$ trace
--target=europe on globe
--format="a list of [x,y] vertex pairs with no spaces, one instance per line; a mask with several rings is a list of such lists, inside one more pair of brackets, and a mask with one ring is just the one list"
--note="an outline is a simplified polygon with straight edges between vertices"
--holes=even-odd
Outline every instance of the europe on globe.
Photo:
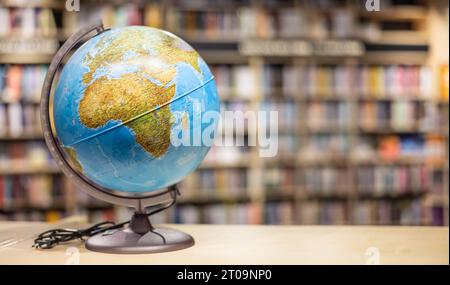
[[[105,189],[123,192],[141,193],[154,191],[178,182],[198,167],[211,146],[206,144],[194,145],[176,144],[171,143],[177,120],[175,113],[184,113],[183,119],[194,121],[198,113],[209,111],[219,112],[220,102],[213,77],[207,65],[195,50],[181,39],[170,33],[154,28],[138,26],[130,26],[106,31],[90,39],[75,51],[63,68],[54,94],[52,113],[53,125],[58,139],[70,164],[92,183]],[[188,125],[188,132],[217,127],[217,120]]]

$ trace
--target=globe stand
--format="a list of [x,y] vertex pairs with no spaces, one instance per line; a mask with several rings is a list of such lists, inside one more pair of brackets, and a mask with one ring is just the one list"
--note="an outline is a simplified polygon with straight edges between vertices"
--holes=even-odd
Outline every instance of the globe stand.
[[168,188],[150,193],[146,195],[126,195],[98,185],[87,179],[77,168],[62,148],[58,139],[53,132],[49,106],[51,105],[51,90],[57,72],[65,56],[78,44],[89,35],[96,36],[104,32],[103,24],[99,22],[88,26],[80,30],[69,38],[61,47],[53,58],[49,66],[44,82],[41,97],[40,107],[41,121],[45,140],[50,152],[57,162],[63,173],[84,189],[90,195],[110,203],[135,208],[136,210],[127,228],[110,230],[91,237],[87,240],[85,245],[87,249],[94,251],[108,253],[153,253],[171,251],[187,248],[194,245],[194,239],[189,235],[174,229],[162,228],[153,228],[144,208],[148,206],[162,207],[169,202],[175,203],[173,194],[177,195],[177,189],[175,185]]
[[88,239],[85,245],[88,250],[107,253],[154,253],[171,251],[183,249],[194,245],[194,240],[190,235],[174,229],[164,228],[154,228],[150,222],[147,214],[141,211],[136,211],[133,215],[128,228],[111,230],[103,233],[98,234]]
[[89,250],[106,253],[122,254],[153,253],[173,251],[187,248],[194,245],[194,240],[190,235],[173,229],[165,228],[153,228],[144,234],[135,233],[130,227],[122,230],[114,230],[96,235],[90,238],[86,242],[85,247]]

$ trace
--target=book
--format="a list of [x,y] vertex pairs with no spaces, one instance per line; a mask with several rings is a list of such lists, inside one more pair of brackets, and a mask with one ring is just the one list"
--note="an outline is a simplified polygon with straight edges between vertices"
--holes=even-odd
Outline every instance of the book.
[[30,39],[34,37],[52,37],[56,36],[57,32],[55,17],[52,9],[45,8],[23,7],[0,7],[0,36],[5,37],[13,36],[14,37],[21,37],[25,39]]
[[145,7],[144,18],[144,25],[157,28],[162,28],[163,22],[163,17],[161,9],[158,4],[150,4]]
[[0,65],[0,102],[16,102],[20,101],[27,102],[39,102],[42,87],[48,67],[48,65]]
[[448,64],[444,64],[440,66],[439,73],[439,88],[440,96],[441,100],[449,102],[449,66]]

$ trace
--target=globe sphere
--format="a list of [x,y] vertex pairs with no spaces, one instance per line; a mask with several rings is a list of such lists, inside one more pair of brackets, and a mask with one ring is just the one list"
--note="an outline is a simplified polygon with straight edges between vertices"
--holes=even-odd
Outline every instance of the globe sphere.
[[[178,182],[199,166],[210,148],[210,144],[200,143],[192,143],[196,134],[209,130],[216,130],[218,120],[200,120],[205,112],[219,112],[220,102],[213,76],[207,65],[195,50],[184,41],[171,33],[150,27],[132,26],[106,31],[90,39],[82,45],[72,54],[62,70],[54,92],[50,113],[54,133],[71,167],[95,186],[112,191],[135,194],[152,192]],[[182,137],[187,131],[188,143],[173,143],[173,139]],[[213,137],[216,132],[211,132],[208,136]]]

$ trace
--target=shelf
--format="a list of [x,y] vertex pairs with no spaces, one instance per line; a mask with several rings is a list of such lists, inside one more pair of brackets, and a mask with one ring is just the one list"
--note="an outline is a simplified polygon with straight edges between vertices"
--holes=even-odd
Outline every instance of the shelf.
[[294,153],[290,156],[286,155],[276,158],[269,158],[263,159],[264,165],[270,167],[276,166],[293,167],[305,167],[328,166],[343,166],[347,167],[356,166],[384,166],[407,165],[417,165],[440,166],[444,165],[444,159],[438,160],[428,158],[410,157],[401,157],[389,160],[378,157],[363,159],[352,158],[352,154],[344,155],[339,156],[339,155],[332,156],[325,154],[316,157],[306,158],[297,153]]
[[0,214],[13,214],[19,212],[42,212],[53,211],[64,212],[66,211],[66,207],[62,205],[61,206],[55,205],[47,207],[31,206],[14,206],[3,208],[0,207]]
[[222,51],[200,50],[202,49],[198,50],[198,51],[201,57],[209,64],[248,64],[249,58],[249,57],[243,55],[236,51]]
[[211,169],[230,168],[245,168],[249,166],[249,160],[245,158],[242,159],[238,161],[222,162],[203,161],[199,168],[202,169]]
[[413,94],[415,95],[401,94],[396,95],[394,94],[381,94],[377,95],[365,95],[357,96],[357,100],[360,101],[390,101],[395,102],[402,101],[423,102],[428,102],[439,103],[442,101],[441,100],[435,97],[427,97],[423,95],[419,95]]
[[6,175],[10,176],[21,175],[28,175],[51,174],[59,174],[62,172],[61,171],[58,167],[54,166],[53,167],[47,166],[37,165],[35,166],[27,164],[19,163],[17,164],[11,163],[11,165],[0,165],[0,175]]
[[53,54],[6,54],[2,53],[1,55],[0,53],[0,64],[49,64],[53,58]]
[[[39,105],[40,103],[40,101],[38,100],[22,100],[22,99],[18,101],[12,102],[14,101],[7,101],[0,99],[0,104],[13,104],[17,103],[25,105]],[[0,98],[1,96],[1,91],[0,93]]]
[[[357,199],[364,200],[369,200],[373,199],[380,200],[389,200],[410,199],[414,199],[422,196],[428,193],[427,189],[408,189],[403,192],[401,190],[393,189],[385,189],[381,190],[370,188],[365,189],[359,188],[356,195]],[[388,192],[391,191],[391,193]]]
[[[25,203],[16,203],[20,205],[14,205],[6,207],[0,207],[0,213],[5,214],[12,214],[18,212],[32,212],[36,211],[40,212],[55,211],[67,212],[67,205],[61,202],[57,202],[59,203],[54,203],[50,206],[38,206],[28,205]],[[92,204],[82,205],[76,205],[78,206],[87,209],[91,211],[107,209],[111,208],[115,205],[109,204]]]
[[226,4],[224,6],[224,1],[217,1],[217,5],[213,6],[209,5],[204,5],[204,2],[200,1],[186,1],[178,2],[176,7],[177,11],[196,12],[205,12],[203,11],[214,12],[234,11],[237,9],[244,7],[250,7],[247,5],[227,0]]
[[[334,94],[336,93],[319,94],[309,95],[301,93],[291,94],[286,94],[282,92],[278,91],[273,92],[268,90],[263,96],[262,100],[280,100],[300,102],[305,102],[324,101],[324,102],[328,101],[335,102],[339,101],[350,102],[378,101],[383,102],[385,101],[390,102],[397,102],[406,101],[417,102],[421,103],[430,102],[442,105],[448,104],[448,102],[436,97],[428,97],[424,95],[400,94],[396,95],[392,94],[366,95],[347,95],[349,96]],[[245,98],[234,97],[230,96],[230,98],[238,100],[245,100]],[[226,100],[229,97],[225,97]]]
[[336,126],[326,125],[328,126],[315,127],[307,126],[306,128],[302,128],[298,131],[301,133],[326,134],[331,133],[333,134],[346,133],[351,133],[356,131],[356,128],[355,128],[351,126]]
[[266,186],[265,195],[265,200],[270,202],[283,201],[292,201],[296,199],[295,190],[295,186],[287,186],[279,187],[280,189],[279,191],[272,189],[277,187],[272,186]]
[[0,141],[11,141],[30,140],[43,140],[44,138],[42,132],[36,132],[32,133],[25,133],[17,136],[11,135],[4,135],[0,134]]
[[[296,196],[297,201],[302,202],[303,202],[311,200],[332,201],[340,201],[344,202],[354,196],[353,194],[343,192],[339,193],[327,193],[324,191],[322,192],[318,191],[314,194],[312,190],[305,190],[305,192],[303,193],[298,193]],[[338,189],[341,190],[346,190],[344,189]]]
[[0,3],[0,7],[22,8],[42,8],[59,9],[63,9],[65,1],[49,0],[2,0]]
[[429,39],[427,33],[423,32],[413,31],[383,31],[379,38],[371,39],[365,39],[364,41],[369,44],[386,45],[414,45],[425,46],[429,44]]
[[388,52],[384,51],[374,52],[376,51],[368,52],[361,57],[360,62],[370,64],[384,64],[382,65],[397,64],[402,65],[406,62],[411,65],[422,65],[426,63],[428,58],[427,52],[413,51],[392,51]]
[[365,134],[379,134],[383,135],[394,134],[412,134],[410,133],[419,134],[440,134],[444,135],[443,130],[438,129],[430,130],[420,128],[416,127],[394,128],[390,126],[380,127],[374,127],[376,128],[360,126],[358,129],[359,132]]
[[400,193],[389,193],[385,190],[384,193],[375,193],[377,190],[371,190],[372,193],[361,193],[365,189],[358,189],[354,192],[348,192],[348,190],[352,188],[350,186],[346,188],[340,187],[337,189],[306,189],[302,188],[297,189],[292,193],[277,193],[277,192],[268,190],[266,193],[266,200],[278,200],[282,201],[284,200],[302,202],[310,200],[338,201],[359,200],[401,200],[414,199],[422,196],[428,193],[428,192],[421,189]]
[[449,202],[448,197],[445,193],[438,193],[430,192],[425,198],[425,203],[434,206],[440,206],[447,207],[449,206]]
[[390,160],[379,157],[380,158],[366,159],[353,159],[351,160],[351,164],[359,166],[365,165],[386,166],[409,165],[425,165],[432,166],[441,165],[445,162],[443,161],[437,161],[431,162],[430,159],[426,158],[405,157],[401,157],[394,159]]
[[335,156],[323,154],[319,156],[314,158],[305,158],[303,157],[296,160],[295,163],[296,165],[301,167],[318,166],[348,166],[350,162],[349,158],[347,156],[341,155],[333,155]]
[[194,46],[197,44],[230,44],[235,45],[243,39],[239,36],[233,35],[221,34],[219,33],[214,36],[208,35],[207,31],[194,32],[178,31],[173,33],[177,34],[181,38],[187,42]]
[[192,196],[186,195],[186,197],[181,196],[181,198],[177,200],[177,205],[198,204],[207,204],[230,203],[241,203],[250,202],[251,200],[250,196],[245,194],[241,195],[196,195]]

